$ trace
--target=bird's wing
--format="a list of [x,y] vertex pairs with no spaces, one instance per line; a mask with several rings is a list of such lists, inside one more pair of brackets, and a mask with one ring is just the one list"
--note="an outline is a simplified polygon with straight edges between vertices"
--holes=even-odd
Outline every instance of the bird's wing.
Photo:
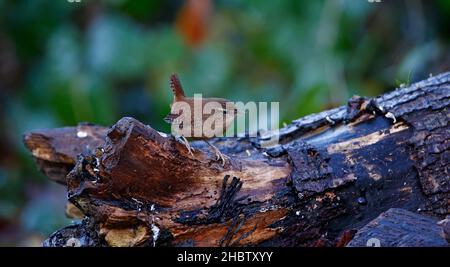
[[[221,108],[216,108],[213,110],[218,110],[216,111],[221,112],[226,113],[232,111],[228,109],[231,107],[233,110],[234,108],[234,103],[229,100],[221,98],[205,98],[203,101],[203,105],[204,107],[207,103],[214,102],[220,104]],[[231,104],[230,105],[230,106],[227,105]]]
[[203,101],[203,105],[204,105],[209,102],[215,102],[219,103],[222,107],[224,110],[226,107],[228,102],[229,102],[233,103],[232,102],[226,99],[222,98],[204,98]]

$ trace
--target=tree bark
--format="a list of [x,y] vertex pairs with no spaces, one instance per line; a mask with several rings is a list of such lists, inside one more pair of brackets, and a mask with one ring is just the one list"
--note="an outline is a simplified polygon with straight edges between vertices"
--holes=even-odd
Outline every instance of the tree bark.
[[401,209],[392,208],[382,214],[377,218],[359,230],[353,239],[349,242],[347,246],[352,247],[377,246],[378,247],[447,247],[449,245],[444,236],[442,227],[438,225],[438,221],[431,218]]
[[[347,105],[302,118],[274,133],[261,134],[257,137],[216,138],[211,141],[224,153],[230,156],[230,162],[224,166],[216,160],[213,152],[201,141],[191,142],[195,150],[194,157],[171,136],[159,132],[132,118],[123,118],[110,128],[84,124],[71,128],[40,130],[25,134],[24,141],[36,159],[40,169],[52,179],[67,186],[68,198],[86,217],[82,223],[59,230],[46,241],[47,246],[79,245],[134,246],[330,246],[338,244],[349,230],[359,229],[385,211],[394,207],[441,218],[449,213],[449,135],[450,73],[445,73],[374,98],[352,97]],[[272,134],[277,134],[281,143],[266,149],[264,145]]]

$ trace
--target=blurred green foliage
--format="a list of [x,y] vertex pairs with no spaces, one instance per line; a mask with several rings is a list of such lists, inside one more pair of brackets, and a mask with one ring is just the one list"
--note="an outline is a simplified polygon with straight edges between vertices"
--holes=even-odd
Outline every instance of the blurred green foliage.
[[37,170],[29,154],[22,145],[21,137],[24,132],[38,128],[74,125],[83,120],[109,126],[124,116],[133,116],[159,130],[168,131],[170,127],[161,120],[168,111],[172,96],[168,87],[168,78],[171,73],[178,72],[188,94],[201,92],[206,96],[219,96],[238,101],[280,101],[281,122],[288,122],[301,116],[342,104],[353,94],[373,96],[405,83],[409,83],[449,69],[450,63],[449,47],[450,1],[384,1],[377,3],[350,0],[310,1],[286,0],[219,0],[211,2],[213,7],[206,25],[208,36],[196,47],[187,44],[175,25],[183,1],[115,0],[84,0],[80,3],[49,0],[2,0],[0,5],[0,125],[3,130],[0,134],[0,244],[30,244],[25,241],[32,235],[45,236],[68,222],[63,216],[64,192],[48,182]]

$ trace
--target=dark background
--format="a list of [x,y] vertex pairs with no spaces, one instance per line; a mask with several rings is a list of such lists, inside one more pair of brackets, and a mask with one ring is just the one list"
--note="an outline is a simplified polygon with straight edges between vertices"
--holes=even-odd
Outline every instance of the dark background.
[[168,85],[168,77],[173,72],[179,73],[187,94],[202,93],[206,96],[224,97],[237,101],[280,101],[281,122],[287,123],[303,115],[340,105],[354,94],[372,96],[450,69],[450,1],[384,0],[379,4],[363,0],[300,1],[296,0],[223,0],[219,1],[83,0],[79,3],[62,0],[2,0],[0,6],[0,246],[39,246],[44,238],[57,229],[70,223],[64,216],[65,192],[63,187],[50,182],[36,170],[36,166],[22,143],[22,134],[32,129],[73,125],[85,121],[109,126],[124,116],[133,116],[159,130],[168,132],[170,127],[161,120],[168,111],[172,97]]

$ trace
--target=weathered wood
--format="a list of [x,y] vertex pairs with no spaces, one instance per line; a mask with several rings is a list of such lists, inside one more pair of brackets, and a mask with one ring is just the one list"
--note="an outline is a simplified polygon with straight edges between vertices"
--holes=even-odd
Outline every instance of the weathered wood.
[[[77,161],[75,167],[67,177],[69,200],[91,219],[100,239],[111,245],[238,246],[302,246],[339,243],[339,233],[360,228],[388,209],[394,207],[441,216],[449,213],[449,134],[450,73],[446,73],[372,99],[353,97],[348,105],[302,118],[276,132],[261,134],[258,138],[238,137],[211,141],[232,159],[225,167],[215,160],[215,154],[202,142],[192,142],[196,150],[194,158],[172,137],[156,131],[132,118],[123,118],[109,130],[99,150],[87,150]],[[35,157],[67,167],[75,159],[74,149],[83,148],[82,139],[73,139],[68,149],[58,146],[67,136],[57,136],[60,129],[39,132],[45,142],[39,145],[39,139],[31,146],[27,144]],[[272,134],[279,134],[280,144],[269,148],[262,148]],[[104,128],[99,128],[98,136],[104,136]],[[72,161],[60,161],[61,154]],[[37,153],[43,149],[48,155]],[[52,158],[51,153],[60,155]]]
[[370,223],[359,230],[347,246],[352,247],[378,246],[381,247],[444,247],[450,245],[441,235],[442,229],[437,223],[439,220],[401,209],[392,208],[382,214]]
[[69,127],[54,129],[47,129],[37,130],[24,134],[24,142],[26,146],[31,152],[40,170],[51,179],[59,183],[65,184],[67,175],[73,168],[77,159],[77,155],[81,154],[88,155],[94,153],[95,149],[104,144],[107,128],[85,123],[81,123],[76,127]]

